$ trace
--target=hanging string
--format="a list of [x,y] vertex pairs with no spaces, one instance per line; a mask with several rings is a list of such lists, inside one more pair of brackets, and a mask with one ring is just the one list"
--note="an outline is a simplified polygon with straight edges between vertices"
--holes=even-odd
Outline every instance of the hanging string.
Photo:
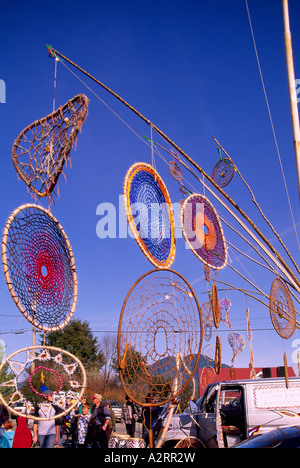
[[59,59],[56,56],[54,59],[55,66],[54,77],[54,85],[53,102],[53,113],[55,110],[56,93],[57,72],[57,63]]

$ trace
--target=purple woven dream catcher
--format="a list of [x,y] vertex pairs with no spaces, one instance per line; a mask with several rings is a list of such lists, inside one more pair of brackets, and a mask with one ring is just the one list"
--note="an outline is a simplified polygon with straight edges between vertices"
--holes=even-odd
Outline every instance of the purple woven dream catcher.
[[182,207],[181,214],[181,224],[184,237],[188,245],[197,258],[210,267],[214,269],[220,269],[224,268],[227,262],[227,252],[224,235],[220,221],[215,209],[208,199],[202,195],[198,194],[191,194],[185,201]]

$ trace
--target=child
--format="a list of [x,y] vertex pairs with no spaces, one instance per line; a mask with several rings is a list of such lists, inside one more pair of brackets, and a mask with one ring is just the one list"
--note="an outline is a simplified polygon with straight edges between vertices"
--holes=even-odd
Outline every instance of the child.
[[15,432],[13,429],[14,425],[12,421],[11,420],[7,420],[9,421],[6,421],[4,426],[5,430],[1,436],[0,441],[0,448],[12,448]]
[[73,425],[73,439],[75,443],[78,448],[85,448],[91,446],[94,436],[93,432],[94,426],[94,421],[90,412],[90,404],[82,404],[82,414],[75,415],[75,421]]

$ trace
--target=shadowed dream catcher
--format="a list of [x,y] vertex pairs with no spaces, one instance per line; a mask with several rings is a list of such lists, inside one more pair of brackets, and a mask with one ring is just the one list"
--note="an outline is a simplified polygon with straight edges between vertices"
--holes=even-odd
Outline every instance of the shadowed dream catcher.
[[179,274],[171,270],[152,270],[137,280],[128,293],[123,305],[120,317],[118,335],[118,358],[121,381],[125,391],[137,403],[146,406],[145,397],[150,392],[156,395],[158,399],[156,405],[168,402],[177,397],[190,382],[197,366],[202,344],[202,323],[199,304],[193,291],[185,279]]
[[159,175],[152,166],[144,163],[138,163],[131,166],[126,175],[124,182],[124,200],[127,219],[133,234],[140,248],[151,263],[158,268],[169,268],[174,261],[176,248],[175,235],[174,217],[171,200],[166,187]]
[[[36,420],[45,420],[56,419],[70,412],[76,405],[86,388],[86,376],[84,368],[79,360],[70,353],[61,349],[53,347],[32,346],[16,351],[4,360],[0,367],[0,378],[2,372],[6,371],[0,382],[0,401],[14,414]],[[45,401],[45,389],[48,395],[58,396],[55,403],[61,410],[60,414],[55,415],[51,409],[51,405]],[[66,392],[67,397],[77,400],[69,407],[65,409],[65,400],[59,398],[59,392]],[[13,408],[15,403],[23,404],[25,409],[24,415]],[[33,411],[36,404],[41,410],[42,416],[34,416]],[[7,381],[3,381],[8,374],[14,377]]]
[[12,155],[13,162],[19,177],[23,180],[29,189],[35,196],[46,197],[50,195],[54,189],[72,148],[76,141],[77,135],[87,117],[89,101],[85,95],[79,94],[68,101],[65,105],[43,118],[35,121],[23,130],[13,144]]
[[69,322],[75,310],[77,299],[77,280],[74,257],[67,237],[61,225],[48,210],[33,204],[27,204],[16,209],[8,219],[4,231],[2,242],[2,259],[5,277],[11,295],[24,317],[36,327],[46,332],[59,330]]
[[275,278],[271,286],[270,299],[270,316],[275,330],[282,338],[286,339],[290,338],[293,334],[295,330],[296,324],[296,314],[291,296],[286,285],[280,278]]

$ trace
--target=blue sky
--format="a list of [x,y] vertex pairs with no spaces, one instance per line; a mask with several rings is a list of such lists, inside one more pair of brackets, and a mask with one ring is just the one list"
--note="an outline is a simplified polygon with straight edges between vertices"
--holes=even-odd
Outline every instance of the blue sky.
[[[1,191],[0,220],[3,227],[12,211],[20,205],[33,201],[24,184],[18,180],[11,158],[12,143],[24,127],[52,111],[54,88],[54,60],[49,58],[45,44],[49,44],[103,82],[136,108],[172,139],[210,175],[219,157],[213,135],[228,152],[249,184],[262,208],[299,264],[299,250],[257,64],[244,0],[213,0],[209,2],[188,0],[164,0],[148,2],[131,0],[42,2],[16,0],[2,5],[0,37],[2,46],[0,76],[6,85],[6,102],[0,104],[0,187]],[[100,337],[99,331],[116,331],[122,304],[129,289],[136,279],[153,268],[132,238],[99,239],[95,230],[100,218],[96,213],[99,204],[111,202],[117,209],[126,172],[133,163],[141,161],[151,163],[151,150],[62,64],[57,65],[56,108],[80,92],[90,98],[89,115],[78,137],[77,149],[72,151],[72,167],[65,170],[66,180],[60,179],[60,196],[50,210],[64,227],[72,246],[78,274],[78,301],[75,318],[89,321],[92,330]],[[248,0],[255,38],[295,221],[299,236],[299,201],[288,91],[281,0]],[[232,301],[230,320],[234,330],[246,330],[246,306],[250,309],[255,364],[260,367],[282,365],[282,355],[286,350],[290,366],[298,331],[287,341],[283,341],[272,328],[267,308],[241,293],[228,290],[219,292],[219,299],[226,297]],[[5,341],[8,354],[31,343],[31,326],[23,317],[13,303],[2,274],[0,278],[0,338]],[[209,299],[201,262],[185,248],[183,239],[178,239],[176,257],[172,268],[182,274],[193,287],[201,305]],[[226,190],[282,253],[270,231],[258,214],[245,187],[236,175]],[[75,70],[76,74],[128,124],[140,135],[150,137],[150,128],[99,87]],[[274,276],[229,250],[230,262],[268,294]],[[296,78],[300,78],[300,36],[299,32],[300,6],[298,0],[289,0]],[[181,197],[178,184],[172,177],[165,162],[156,156],[156,168],[166,184],[173,202],[178,202]],[[252,289],[228,267],[218,273],[217,279],[245,289]],[[227,342],[228,329],[222,324],[218,332],[222,340],[223,362],[230,363],[232,352]],[[249,343],[237,359],[236,365],[248,366],[249,360]],[[226,239],[245,249],[235,235],[223,225]],[[220,216],[228,217],[221,206],[210,198]],[[186,174],[195,189],[202,193],[204,189]],[[47,207],[47,201],[41,199],[40,204]],[[14,334],[26,329],[24,334]]]

